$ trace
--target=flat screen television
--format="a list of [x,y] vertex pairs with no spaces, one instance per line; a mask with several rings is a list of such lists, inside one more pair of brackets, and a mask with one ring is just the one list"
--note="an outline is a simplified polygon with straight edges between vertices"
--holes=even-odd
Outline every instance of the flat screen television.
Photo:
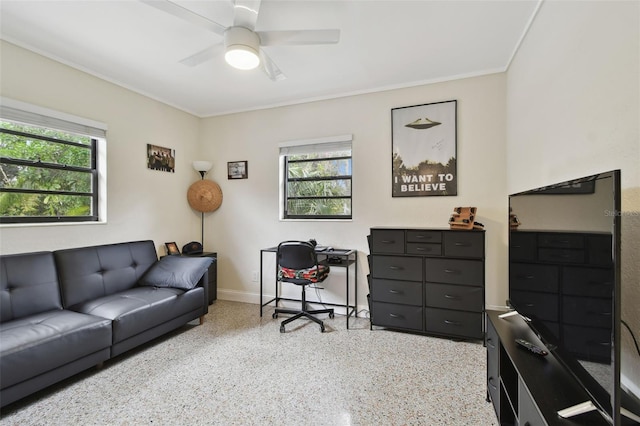
[[620,243],[620,201],[621,197],[620,170],[615,170],[509,195],[509,305],[521,315],[545,345],[587,392],[591,400],[582,405],[583,410],[597,410],[612,424],[619,425],[627,422],[620,414],[623,395],[620,384],[620,304],[621,298]]

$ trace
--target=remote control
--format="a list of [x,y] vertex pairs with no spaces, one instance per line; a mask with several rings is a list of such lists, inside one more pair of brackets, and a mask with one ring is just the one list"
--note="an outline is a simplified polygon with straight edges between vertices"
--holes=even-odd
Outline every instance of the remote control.
[[547,356],[548,352],[535,345],[528,341],[523,339],[515,339],[516,343],[528,350],[538,355],[543,356]]

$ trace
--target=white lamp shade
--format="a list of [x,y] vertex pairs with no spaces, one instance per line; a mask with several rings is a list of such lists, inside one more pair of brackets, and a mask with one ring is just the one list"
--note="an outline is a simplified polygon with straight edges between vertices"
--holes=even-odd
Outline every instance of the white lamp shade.
[[205,172],[209,171],[212,167],[212,163],[208,161],[193,161],[193,167],[196,171],[201,172]]

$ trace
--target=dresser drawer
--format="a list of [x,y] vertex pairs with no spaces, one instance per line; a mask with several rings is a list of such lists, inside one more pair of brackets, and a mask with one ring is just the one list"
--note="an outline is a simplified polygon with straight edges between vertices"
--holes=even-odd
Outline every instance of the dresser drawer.
[[572,267],[565,267],[563,270],[563,294],[583,295],[585,296],[611,298],[614,286],[614,273],[613,269],[588,268]]
[[594,235],[587,238],[587,245],[589,254],[588,257],[588,262],[593,265],[608,266],[613,266],[612,241],[612,235]]
[[483,337],[482,324],[482,313],[456,311],[443,309],[429,308],[425,308],[425,328],[427,332],[431,332],[464,337],[481,339]]
[[442,244],[424,243],[417,243],[407,242],[407,254],[413,254],[427,256],[442,256]]
[[511,265],[509,272],[510,288],[518,290],[531,290],[545,292],[557,293],[559,288],[559,267],[551,265],[546,265],[519,263]]
[[484,258],[484,233],[478,231],[476,232],[449,231],[444,233],[443,243],[444,245],[444,256],[451,257],[459,257]]
[[511,290],[509,296],[513,303],[517,308],[519,313],[527,317],[544,321],[555,322],[559,322],[559,304],[558,295],[550,293],[542,293]]
[[390,279],[395,280],[422,281],[422,258],[416,257],[384,256],[376,255],[372,257],[372,277],[377,278]]
[[422,230],[407,230],[406,237],[407,235],[407,242],[428,243],[442,243],[442,231]]
[[536,235],[531,233],[520,233],[516,231],[510,231],[509,254],[511,261],[534,261],[536,256],[537,246],[537,242]]
[[585,245],[584,242],[584,236],[581,234],[555,233],[540,233],[538,236],[538,247],[562,248],[583,249]]
[[612,298],[594,298],[570,296],[564,296],[562,302],[562,307],[565,318],[571,318],[572,325],[600,327],[607,328],[611,328],[613,312]]
[[574,249],[548,248],[540,248],[538,251],[538,259],[542,262],[550,262],[563,264],[572,263],[577,264],[584,263],[585,259],[585,254],[584,250]]
[[597,328],[565,325],[563,328],[563,336],[566,347],[576,354],[578,359],[595,362],[605,362],[609,364],[611,360],[611,332],[610,328]]
[[430,307],[459,310],[464,311],[482,312],[484,304],[483,301],[483,287],[478,287],[455,285],[437,284],[427,283],[425,287],[425,306]]
[[459,284],[482,286],[484,282],[484,271],[483,262],[479,260],[436,259],[428,258],[425,261],[425,277],[426,281],[438,283]]
[[423,308],[421,307],[377,302],[373,302],[373,311],[376,313],[372,319],[372,324],[380,326],[395,328],[409,329],[419,331],[423,330],[422,322],[423,312]]
[[400,281],[372,278],[371,293],[372,299],[377,302],[384,302],[401,304],[422,306],[423,294],[422,282]]
[[372,253],[390,253],[403,254],[405,251],[405,234],[403,230],[371,229],[371,247]]

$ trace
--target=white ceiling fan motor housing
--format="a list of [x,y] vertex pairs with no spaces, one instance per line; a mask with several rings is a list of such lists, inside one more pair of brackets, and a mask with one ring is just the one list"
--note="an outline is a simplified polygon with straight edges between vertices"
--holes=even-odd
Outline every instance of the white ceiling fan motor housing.
[[225,60],[232,66],[239,69],[248,70],[256,68],[260,63],[259,55],[260,43],[259,36],[254,32],[244,27],[237,26],[227,28],[224,33],[225,53]]

